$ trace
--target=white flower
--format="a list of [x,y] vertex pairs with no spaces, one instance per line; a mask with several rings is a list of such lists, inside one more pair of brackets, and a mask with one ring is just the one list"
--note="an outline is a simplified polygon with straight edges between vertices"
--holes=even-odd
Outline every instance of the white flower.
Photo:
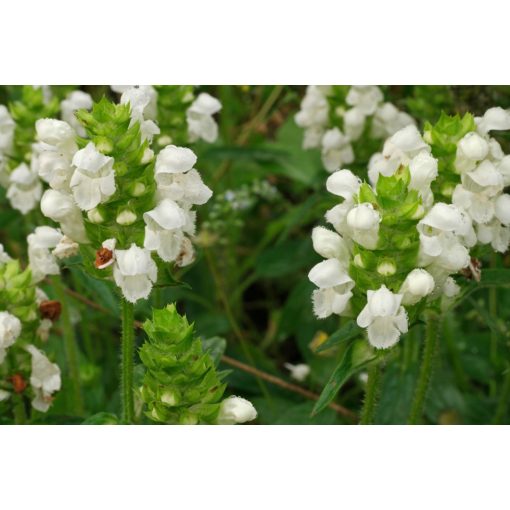
[[120,101],[121,104],[125,104],[129,103],[131,108],[131,113],[132,119],[142,122],[146,119],[156,120],[157,116],[157,101],[158,97],[157,92],[151,85],[144,85],[142,86],[129,86],[122,90],[122,95]]
[[57,190],[48,189],[44,193],[41,200],[41,210],[43,214],[54,221],[59,222],[63,233],[74,241],[82,243],[88,242],[81,212],[71,195]]
[[31,373],[30,382],[36,394],[35,398],[32,402],[32,406],[37,410],[41,412],[47,412],[52,401],[52,394],[61,388],[61,372],[59,367],[55,363],[51,363],[43,353],[33,345],[27,345],[26,350],[32,355]]
[[192,169],[197,160],[197,157],[191,149],[183,147],[178,147],[174,145],[168,145],[159,153],[156,159],[155,170],[155,178],[157,183],[163,185],[168,185],[172,183],[172,178],[173,174],[184,173]]
[[388,348],[394,345],[398,342],[401,333],[406,333],[408,329],[408,325],[407,316],[405,310],[401,305],[403,294],[394,294],[384,285],[376,291],[368,290],[367,295],[367,303],[357,318],[357,325],[363,328],[367,328],[368,338],[370,344],[377,348],[382,349]]
[[161,259],[167,262],[174,261],[179,255],[184,236],[183,230],[190,230],[188,225],[189,219],[185,211],[181,208],[173,201],[169,199],[164,199],[152,210],[144,213],[144,220],[146,224],[145,233],[144,246],[149,250],[156,250]]
[[364,115],[372,115],[376,111],[377,107],[383,100],[383,95],[378,86],[352,86],[349,91],[346,97],[346,102],[348,105],[357,107]]
[[475,168],[477,163],[485,159],[489,151],[489,143],[481,136],[475,132],[469,132],[457,143],[457,151],[455,163],[455,167],[458,172],[461,173],[469,171]]
[[468,190],[459,184],[454,190],[452,197],[452,204],[466,211],[472,219],[478,223],[488,223],[494,216],[494,200],[485,193],[475,193]]
[[11,395],[8,391],[0,389],[0,402],[1,402],[8,399],[10,396]]
[[432,275],[423,269],[413,269],[406,277],[398,293],[403,295],[402,304],[407,305],[413,305],[420,301],[424,297],[430,294],[434,289],[435,283]]
[[488,160],[485,160],[477,166],[475,170],[463,174],[462,181],[463,186],[470,191],[477,193],[484,192],[489,196],[493,196],[501,192],[504,186],[503,176],[492,162]]
[[328,178],[326,182],[326,188],[331,193],[342,197],[347,200],[352,199],[353,195],[357,194],[361,185],[361,181],[359,177],[355,176],[350,170],[342,169],[344,170],[338,170],[332,173]]
[[493,130],[506,130],[510,129],[510,113],[500,107],[494,107],[487,110],[483,116],[475,118],[475,122],[477,123],[478,132],[484,135]]
[[490,243],[494,250],[501,253],[505,253],[508,249],[510,244],[510,227],[504,227],[495,217],[492,221],[486,224],[481,224],[477,225],[477,235],[478,241],[482,244],[488,244]]
[[510,226],[510,194],[501,194],[495,201],[495,215],[500,222],[506,226]]
[[151,256],[150,252],[137,246],[133,243],[128,250],[115,250],[116,261],[113,272],[115,282],[121,288],[124,298],[129,302],[134,303],[138,300],[148,298],[153,285],[157,279],[157,267]]
[[453,297],[457,295],[460,291],[460,287],[458,285],[452,277],[448,277],[445,282],[443,286],[443,292],[446,297]]
[[28,167],[24,162],[14,169],[9,178],[9,187],[7,191],[7,196],[13,208],[19,210],[22,214],[26,214],[35,208],[39,203],[42,193],[42,184],[37,174],[33,169]]
[[89,94],[79,90],[77,90],[69,93],[66,98],[61,103],[61,115],[62,119],[71,125],[75,130],[79,136],[84,137],[86,136],[86,131],[75,116],[75,112],[80,109],[84,109],[88,110],[92,109],[93,103],[92,97]]
[[49,338],[51,328],[53,324],[53,322],[49,319],[42,319],[37,328],[36,333],[37,337],[41,339],[45,343]]
[[428,151],[423,150],[410,160],[409,167],[411,180],[410,181],[409,188],[426,193],[430,188],[432,181],[434,181],[438,174],[438,162],[436,158],[432,157]]
[[188,134],[190,142],[194,142],[200,139],[212,144],[217,138],[218,134],[218,125],[212,116],[221,110],[222,106],[219,100],[206,93],[201,93],[198,96],[186,111],[186,115],[188,127]]
[[60,240],[54,250],[53,248],[52,254],[58,259],[63,259],[71,257],[77,255],[79,250],[79,245],[71,239],[65,235],[60,239]]
[[379,214],[370,203],[362,203],[350,209],[347,215],[347,225],[352,229],[352,237],[354,241],[368,249],[374,249],[377,245],[378,239],[379,225],[381,218]]
[[348,260],[349,256],[349,250],[345,241],[340,235],[323,227],[315,227],[312,232],[313,249],[320,255],[325,258],[336,258],[340,260]]
[[296,114],[295,119],[297,125],[303,128],[310,128],[314,126],[324,126],[328,123],[329,105],[327,99],[321,88],[317,86],[308,86],[304,97],[301,103],[301,110]]
[[383,138],[383,139],[392,135],[401,129],[416,122],[411,116],[404,112],[399,111],[396,106],[390,103],[385,103],[377,108],[372,120],[372,130],[371,135],[375,138]]
[[7,348],[14,344],[14,343],[20,335],[22,327],[20,320],[15,316],[5,311],[0,311],[0,363],[3,363]]
[[11,152],[13,140],[15,128],[15,123],[10,114],[8,110],[4,105],[0,105],[0,153],[7,153]]
[[348,164],[354,162],[354,153],[348,136],[344,135],[338,128],[334,128],[325,132],[325,133],[322,139],[322,161],[327,171],[332,172],[339,169],[344,163]]
[[257,412],[252,403],[242,397],[232,396],[222,400],[219,413],[217,420],[217,423],[221,425],[231,425],[251,421],[257,418]]
[[290,373],[290,377],[302,383],[308,376],[310,372],[310,367],[306,364],[299,364],[295,365],[290,363],[284,363],[284,367],[288,369]]
[[63,235],[59,230],[46,226],[41,226],[36,228],[34,232],[27,237],[29,262],[31,267],[33,280],[37,282],[41,280],[47,275],[55,275],[61,273],[55,257],[51,252],[59,243],[62,239]]
[[351,236],[351,231],[347,223],[347,216],[349,212],[355,205],[352,200],[344,200],[343,202],[335,206],[331,209],[326,212],[325,217],[327,222],[333,225],[336,231],[342,235],[347,236]]
[[365,124],[365,115],[360,108],[356,107],[346,111],[343,116],[343,126],[345,133],[350,139],[354,141],[359,139],[363,132]]
[[95,207],[106,200],[115,193],[116,188],[115,179],[115,172],[113,169],[114,159],[104,155],[98,151],[93,143],[89,143],[85,148],[77,152],[74,156],[72,162],[76,169],[72,176],[70,184],[77,205],[83,210],[87,211]]
[[75,142],[76,135],[75,131],[67,122],[56,119],[45,118],[37,120],[35,125],[36,129],[37,139],[41,142],[50,146],[57,148],[61,151],[68,153],[74,153],[77,149],[76,140]]
[[506,155],[498,162],[497,167],[498,171],[499,171],[503,178],[504,184],[505,187],[510,185],[510,155]]
[[324,134],[324,128],[319,126],[312,126],[311,128],[306,128],[304,132],[303,145],[303,149],[307,149],[316,148],[320,147],[322,138]]
[[318,318],[324,318],[334,313],[341,314],[346,308],[352,295],[351,289],[354,287],[354,282],[348,274],[346,266],[336,258],[332,258],[319,263],[312,268],[308,275],[309,280],[320,288],[313,292],[312,298],[314,307],[314,312]]

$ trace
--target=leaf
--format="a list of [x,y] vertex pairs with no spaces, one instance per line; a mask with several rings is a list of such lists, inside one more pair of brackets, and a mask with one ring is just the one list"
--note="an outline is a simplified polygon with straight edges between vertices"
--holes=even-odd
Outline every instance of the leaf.
[[352,374],[353,368],[352,359],[353,357],[354,343],[351,343],[346,350],[343,356],[323,390],[318,401],[315,405],[312,412],[312,416],[316,415],[328,406],[330,402],[334,399],[339,390]]
[[202,346],[204,351],[209,353],[213,360],[216,366],[219,362],[226,349],[227,343],[225,339],[217,336],[205,339],[202,339]]
[[343,326],[329,337],[326,341],[317,348],[316,352],[318,353],[323,352],[345,341],[352,339],[361,334],[362,329],[358,326],[354,320],[353,320]]
[[117,425],[119,422],[117,416],[111,413],[104,412],[100,412],[89,417],[81,423],[84,425]]

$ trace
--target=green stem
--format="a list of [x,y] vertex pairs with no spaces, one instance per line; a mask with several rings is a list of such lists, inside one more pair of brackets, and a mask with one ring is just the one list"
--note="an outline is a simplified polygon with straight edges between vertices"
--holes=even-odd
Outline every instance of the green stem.
[[61,316],[62,322],[62,328],[64,339],[64,343],[68,373],[71,385],[73,402],[71,406],[75,414],[80,416],[84,414],[84,406],[80,380],[78,347],[73,326],[71,321],[70,310],[68,304],[67,296],[60,276],[57,276],[52,279],[53,288],[55,289],[56,296],[62,306],[62,312]]
[[26,411],[22,395],[16,395],[15,399],[14,410],[15,425],[22,425],[26,424],[27,418]]
[[134,411],[133,382],[134,358],[134,306],[123,298],[121,299],[122,315],[122,343],[121,366],[121,387],[122,409],[122,421],[128,424],[133,423]]
[[506,416],[508,407],[508,402],[510,398],[510,370],[508,370],[505,375],[504,381],[495,416],[493,422],[495,424],[502,424]]
[[426,329],[424,351],[416,388],[408,421],[409,424],[417,424],[421,418],[423,413],[423,409],[432,373],[434,356],[440,329],[441,320],[437,313],[429,311],[426,317]]
[[379,363],[375,363],[368,371],[368,378],[366,386],[364,402],[360,418],[360,425],[368,425],[373,423],[379,387],[380,377],[380,370]]

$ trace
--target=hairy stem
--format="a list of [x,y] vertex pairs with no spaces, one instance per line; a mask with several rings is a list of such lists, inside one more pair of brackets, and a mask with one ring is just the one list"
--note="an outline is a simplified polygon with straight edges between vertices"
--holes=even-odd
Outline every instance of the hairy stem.
[[134,306],[123,298],[121,299],[122,317],[122,334],[121,357],[121,392],[122,414],[122,422],[129,424],[133,422],[134,412],[133,382],[134,360]]
[[15,403],[14,406],[14,417],[16,425],[22,425],[26,424],[27,418],[25,406],[22,395],[16,395],[14,398]]
[[71,321],[70,310],[66,293],[60,276],[56,276],[52,280],[56,295],[62,306],[62,312],[61,316],[62,322],[62,327],[67,365],[68,375],[70,380],[72,391],[72,408],[75,414],[80,415],[84,415],[84,406],[81,388],[78,355],[78,348],[74,328]]
[[373,423],[379,388],[380,378],[380,370],[379,363],[376,363],[371,366],[368,372],[368,378],[366,386],[364,402],[360,418],[360,425],[368,425]]
[[441,320],[440,316],[436,312],[428,311],[426,318],[426,329],[424,351],[416,388],[408,421],[409,424],[416,424],[421,420],[425,401],[431,377],[433,366],[433,362],[440,330]]

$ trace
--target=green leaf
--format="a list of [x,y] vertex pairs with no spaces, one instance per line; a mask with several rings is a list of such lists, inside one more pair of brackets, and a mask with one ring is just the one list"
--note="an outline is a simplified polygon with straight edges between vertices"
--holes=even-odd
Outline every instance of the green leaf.
[[323,352],[341,343],[356,337],[361,334],[362,329],[358,326],[354,320],[353,320],[348,323],[344,325],[338,330],[334,333],[322,344],[317,348],[316,352],[318,353]]
[[204,351],[208,353],[212,358],[216,366],[217,366],[220,360],[226,349],[227,343],[225,339],[217,336],[205,339],[202,339],[202,346]]
[[353,366],[353,357],[354,343],[351,343],[346,350],[343,356],[323,390],[318,401],[315,405],[312,412],[312,416],[316,415],[328,406],[330,402],[334,399],[339,390],[352,374]]
[[100,412],[89,417],[81,423],[84,425],[118,425],[119,421],[117,416],[111,413],[104,412]]

